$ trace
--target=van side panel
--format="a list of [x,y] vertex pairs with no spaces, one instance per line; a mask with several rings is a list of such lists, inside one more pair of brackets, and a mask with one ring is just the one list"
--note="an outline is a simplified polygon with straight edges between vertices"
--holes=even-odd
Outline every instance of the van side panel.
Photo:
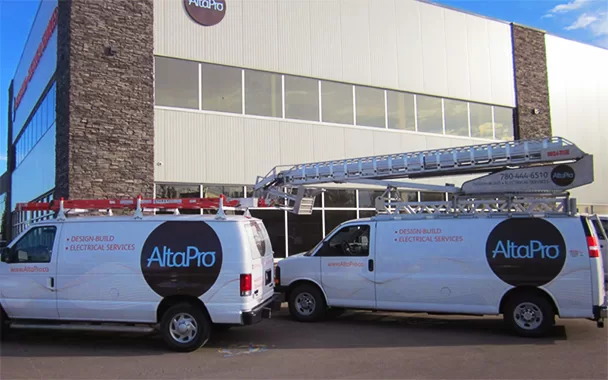
[[159,222],[135,221],[113,222],[75,222],[65,223],[61,239],[57,276],[57,302],[60,319],[75,320],[126,321],[155,322],[157,305],[162,298],[152,290],[143,277],[141,266],[141,254],[143,245],[151,231],[158,226]]
[[383,221],[377,223],[376,276],[376,287],[377,307],[381,309],[482,314],[497,314],[501,296],[511,287],[493,274],[488,265],[485,254],[486,237],[499,220],[481,219],[461,220],[455,219]]
[[577,216],[567,218],[553,218],[548,220],[559,229],[566,243],[567,254],[565,264],[558,277],[546,285],[541,287],[552,296],[558,308],[561,318],[585,318],[592,317],[592,296],[593,292],[589,259],[589,255],[586,238],[581,221]]
[[377,256],[376,293],[378,308],[398,310],[482,314],[498,314],[502,297],[511,288],[521,286],[533,286],[545,289],[555,301],[563,317],[590,317],[592,310],[592,284],[585,236],[578,217],[545,219],[537,218],[455,218],[420,220],[378,221],[377,240]]

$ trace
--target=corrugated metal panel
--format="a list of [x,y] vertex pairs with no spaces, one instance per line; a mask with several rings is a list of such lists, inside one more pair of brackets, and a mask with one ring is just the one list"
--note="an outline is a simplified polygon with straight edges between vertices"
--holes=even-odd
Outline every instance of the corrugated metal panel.
[[349,128],[344,130],[344,136],[345,154],[343,158],[359,157],[364,156],[370,156],[375,154],[374,149],[374,132],[370,130],[362,129]]
[[375,155],[386,154],[391,154],[403,152],[401,139],[402,133],[398,132],[390,131],[386,130],[384,131],[373,132],[374,134],[373,138],[374,152]]
[[264,1],[245,1],[243,4],[243,34],[242,36],[244,52],[244,63],[246,67],[257,68],[276,72],[279,68],[278,35],[278,0],[266,0]]
[[[245,161],[241,163],[244,168],[244,172],[245,176],[241,183],[254,183],[258,175],[264,175],[270,171],[273,167],[281,163],[281,150],[290,148],[290,146],[281,146],[280,131],[283,127],[281,121],[276,121],[256,119],[244,119],[244,134],[231,136],[233,140],[237,140],[241,139],[244,147],[244,155]],[[226,145],[224,148],[229,155],[233,149]]]
[[397,26],[397,39],[398,71],[399,88],[407,91],[420,92],[424,92],[424,81],[425,69],[423,63],[421,29],[418,7],[418,2],[410,0],[404,1],[396,1],[396,9],[395,13],[398,21]]
[[399,87],[398,72],[397,17],[395,10],[395,0],[369,0],[370,36],[371,69],[372,83],[381,87],[395,88]]
[[154,0],[155,9],[154,13],[155,54],[195,60],[213,62],[239,66],[243,66],[243,17],[242,0],[232,0],[227,2],[225,17],[220,23],[211,27],[205,27],[198,24],[191,19],[186,12],[182,1]]
[[[487,21],[478,17],[466,15],[467,23],[468,48],[469,60],[469,68],[471,75],[470,79],[471,91],[471,98],[480,101],[492,102],[492,78],[490,68],[490,42],[488,38],[487,25]],[[515,87],[513,82],[510,87]]]
[[471,94],[470,87],[470,80],[471,74],[469,70],[468,54],[467,49],[467,37],[466,18],[464,14],[459,12],[448,10],[444,10],[445,24],[445,31],[447,55],[447,66],[448,96],[463,99],[469,99]]
[[370,26],[369,15],[368,0],[341,0],[341,19],[340,19],[342,31],[341,35],[342,45],[342,62],[343,80],[349,82],[356,82],[371,83],[371,77]]
[[280,165],[289,165],[307,162],[311,162],[315,161],[314,146],[313,127],[308,124],[288,122],[281,122],[279,127],[280,143]]
[[512,53],[513,55],[511,35],[511,26],[495,22],[487,22],[487,26],[490,52],[490,63],[492,86],[492,103],[498,104],[515,107],[514,71]]
[[312,76],[319,78],[330,78],[336,80],[342,80],[343,76],[342,67],[342,62],[343,58],[342,53],[341,29],[340,22],[341,17],[339,0],[321,1],[315,1],[309,0],[310,12],[310,28],[311,42]]
[[446,40],[443,13],[444,15],[444,9],[424,3],[420,3],[419,6],[422,40],[422,52],[424,69],[425,73],[424,78],[424,92],[431,94],[448,94],[447,73],[447,61]]
[[278,38],[279,68],[280,72],[295,74],[306,76],[312,76],[311,45],[311,26],[310,7],[308,1],[293,0],[283,0],[278,2]]
[[314,161],[321,161],[339,159],[346,157],[345,148],[345,128],[329,126],[318,126],[313,126]]
[[608,65],[608,51],[603,49],[552,36],[545,36],[546,44],[549,88],[550,92],[549,96],[551,112],[553,134],[570,139],[582,149],[594,156],[594,183],[571,192],[580,204],[608,205],[606,190],[608,186],[608,150],[608,137],[605,132],[605,127],[608,123],[608,112],[605,107],[608,102],[608,74],[605,69]]

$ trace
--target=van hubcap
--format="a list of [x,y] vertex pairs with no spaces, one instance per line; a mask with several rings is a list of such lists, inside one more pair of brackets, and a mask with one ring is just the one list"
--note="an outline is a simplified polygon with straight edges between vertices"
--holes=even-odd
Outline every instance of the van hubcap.
[[192,341],[195,337],[197,333],[197,324],[194,318],[190,315],[186,313],[178,313],[172,320],[170,326],[170,333],[173,339],[181,343],[188,343]]
[[539,327],[543,320],[543,316],[542,312],[538,306],[529,302],[525,302],[518,305],[515,309],[514,314],[514,318],[516,323],[520,328],[528,330],[533,330]]
[[309,315],[313,313],[315,309],[316,304],[314,298],[311,294],[307,293],[300,293],[296,298],[295,302],[296,308],[300,314],[305,315]]

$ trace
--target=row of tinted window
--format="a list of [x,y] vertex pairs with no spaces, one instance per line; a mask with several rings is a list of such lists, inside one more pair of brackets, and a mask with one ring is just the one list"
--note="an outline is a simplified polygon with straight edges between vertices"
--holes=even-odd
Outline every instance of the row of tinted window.
[[15,167],[19,166],[22,161],[26,158],[28,154],[51,127],[55,122],[56,118],[55,109],[55,84],[53,84],[30,118],[26,125],[22,130],[21,134],[15,144]]
[[[375,197],[382,195],[383,191],[359,189],[330,189],[316,198],[316,207],[311,215],[296,215],[275,209],[255,209],[249,211],[253,216],[262,219],[267,230],[275,253],[275,258],[282,258],[310,249],[329,232],[341,223],[348,220],[373,216],[377,213],[373,210]],[[252,197],[252,191],[250,186],[227,185],[198,185],[156,184],[156,198],[162,198],[219,197],[220,193],[230,198]],[[402,201],[432,201],[445,200],[445,194],[441,193],[410,192],[404,191],[400,194]],[[188,214],[194,213],[198,214],[201,210],[188,210],[182,209],[179,213]],[[204,213],[215,213],[210,210],[205,210]],[[287,239],[285,233],[287,227]]]
[[163,106],[301,120],[373,127],[482,138],[513,139],[513,117],[511,108],[495,106],[396,91],[247,69],[161,57],[155,57],[155,105]]

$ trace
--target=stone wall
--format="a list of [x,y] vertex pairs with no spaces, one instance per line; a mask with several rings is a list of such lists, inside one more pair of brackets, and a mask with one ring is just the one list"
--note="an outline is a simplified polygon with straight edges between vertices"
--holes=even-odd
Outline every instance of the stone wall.
[[516,128],[516,138],[525,139],[551,136],[551,126],[545,43],[545,36],[543,32],[514,24],[512,24],[512,32],[516,97],[517,109],[514,116]]
[[58,20],[57,115],[57,147],[56,152],[57,168],[55,197],[84,198],[133,197],[140,195],[151,197],[153,193],[154,165],[153,44],[153,0],[135,1],[113,0],[60,0]]

